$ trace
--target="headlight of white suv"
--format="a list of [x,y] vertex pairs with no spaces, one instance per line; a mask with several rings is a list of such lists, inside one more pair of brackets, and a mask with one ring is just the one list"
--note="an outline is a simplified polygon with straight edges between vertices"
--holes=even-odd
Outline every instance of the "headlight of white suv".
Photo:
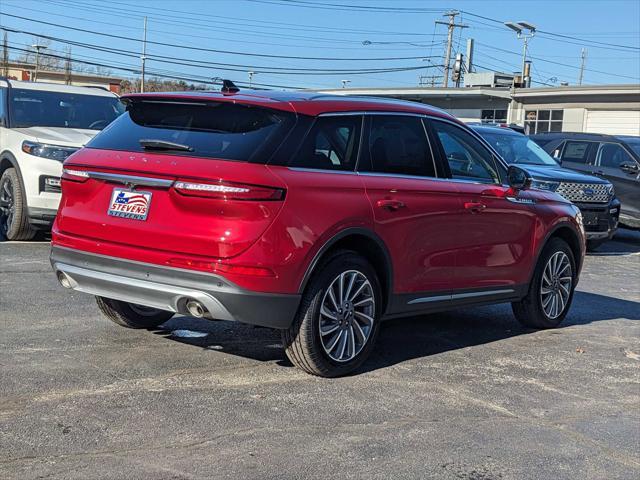
[[531,187],[534,188],[542,190],[555,192],[558,187],[559,187],[560,183],[552,181],[534,180],[532,183]]
[[22,144],[22,151],[28,154],[36,156],[60,161],[64,161],[70,155],[80,149],[79,148],[53,145],[46,144],[28,141],[24,141]]

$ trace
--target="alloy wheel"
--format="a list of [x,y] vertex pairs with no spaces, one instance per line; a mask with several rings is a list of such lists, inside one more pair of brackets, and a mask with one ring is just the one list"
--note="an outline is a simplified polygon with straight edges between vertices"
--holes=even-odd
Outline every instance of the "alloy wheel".
[[5,177],[0,185],[0,228],[3,234],[7,234],[10,230],[13,224],[15,216],[15,209],[14,188],[11,180],[7,175]]
[[573,280],[571,263],[566,253],[560,251],[553,254],[547,263],[544,269],[541,283],[540,296],[543,310],[546,315],[552,319],[558,318],[564,311],[569,301]]
[[371,336],[375,319],[375,299],[372,285],[364,274],[356,270],[349,270],[342,273],[332,281],[325,293],[321,303],[319,327],[320,339],[325,353],[333,360],[337,362],[346,362],[355,358],[362,350]]

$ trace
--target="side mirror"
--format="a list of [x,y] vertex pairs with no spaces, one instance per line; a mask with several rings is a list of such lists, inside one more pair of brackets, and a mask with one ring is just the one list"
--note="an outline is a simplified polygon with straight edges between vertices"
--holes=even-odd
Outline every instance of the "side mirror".
[[525,170],[515,165],[511,165],[508,169],[507,174],[508,179],[508,183],[511,188],[515,190],[525,190],[530,188],[533,180],[530,174]]
[[623,161],[619,166],[620,169],[624,172],[628,174],[637,174],[640,170],[640,168],[637,163],[630,161]]

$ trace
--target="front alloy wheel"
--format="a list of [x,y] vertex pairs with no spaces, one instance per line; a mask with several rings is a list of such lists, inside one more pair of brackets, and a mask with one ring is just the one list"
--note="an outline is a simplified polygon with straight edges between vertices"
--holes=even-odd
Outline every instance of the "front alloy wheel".
[[23,191],[19,175],[14,168],[9,168],[5,170],[0,178],[0,240],[3,236],[8,240],[30,240],[35,236],[36,231],[29,222],[25,195]]
[[563,313],[569,301],[573,279],[571,264],[568,256],[564,252],[560,251],[554,254],[548,261],[545,267],[541,283],[540,294],[542,307],[546,315],[551,319],[555,319]]

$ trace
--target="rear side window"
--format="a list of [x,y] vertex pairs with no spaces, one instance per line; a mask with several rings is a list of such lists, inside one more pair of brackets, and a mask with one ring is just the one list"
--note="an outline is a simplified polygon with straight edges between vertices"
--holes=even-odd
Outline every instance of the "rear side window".
[[[295,123],[295,115],[287,112],[274,111],[258,107],[222,102],[200,102],[134,101],[128,107],[125,113],[91,141],[87,146],[90,148],[139,152],[150,152],[141,145],[141,141],[148,145],[150,140],[155,142],[162,147],[153,149],[154,152],[230,160],[258,162],[266,162]],[[170,150],[169,144],[177,144],[190,150]]]
[[369,164],[363,163],[360,171],[368,171],[404,175],[436,177],[433,158],[424,127],[420,117],[392,115],[373,115],[371,119],[371,126],[368,145],[370,160]]
[[362,120],[361,116],[341,116],[333,116],[319,117],[314,124],[298,151],[290,162],[288,166],[303,168],[309,168],[329,170],[339,170],[354,171],[359,145]]
[[563,161],[585,164],[588,163],[590,148],[593,142],[579,141],[567,141],[566,143],[561,157]]

